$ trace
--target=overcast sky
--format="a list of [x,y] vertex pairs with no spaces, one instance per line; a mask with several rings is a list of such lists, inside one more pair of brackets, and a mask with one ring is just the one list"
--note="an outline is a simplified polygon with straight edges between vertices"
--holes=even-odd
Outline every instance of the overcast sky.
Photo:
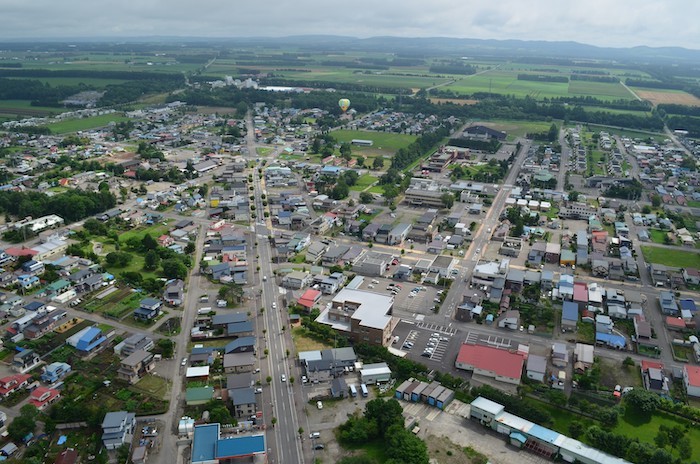
[[234,37],[328,34],[367,37],[385,35],[407,37],[444,37],[571,41],[603,46],[623,47],[640,45],[700,48],[700,2],[691,0],[479,0],[240,0],[0,0],[0,16],[2,20],[0,39],[40,39],[47,38],[171,36]]

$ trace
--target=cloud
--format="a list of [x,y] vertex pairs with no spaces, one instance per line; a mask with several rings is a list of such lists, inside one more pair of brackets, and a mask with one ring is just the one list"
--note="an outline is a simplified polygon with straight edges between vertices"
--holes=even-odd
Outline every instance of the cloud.
[[224,37],[279,36],[312,34],[331,34],[364,37],[376,36],[453,37],[563,41],[575,41],[603,46],[671,45],[695,48],[700,41],[700,2],[669,0],[663,2],[647,0],[588,0],[584,2],[571,2],[558,0],[502,0],[487,2],[471,0],[387,0],[321,1],[315,0],[272,0],[253,2],[236,2],[229,0],[211,0],[196,2],[181,0],[124,0],[117,2],[101,2],[82,0],[2,0],[3,27],[0,33],[0,40],[15,38],[29,39],[93,37],[126,37],[160,35],[176,36]]

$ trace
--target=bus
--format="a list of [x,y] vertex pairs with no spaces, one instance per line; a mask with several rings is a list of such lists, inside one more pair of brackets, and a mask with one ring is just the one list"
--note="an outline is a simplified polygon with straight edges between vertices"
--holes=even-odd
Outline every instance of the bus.
[[366,384],[361,384],[361,392],[363,397],[367,397],[368,395],[368,390]]
[[352,385],[349,385],[350,392],[352,397],[357,397],[357,390],[355,386],[356,385],[350,384]]

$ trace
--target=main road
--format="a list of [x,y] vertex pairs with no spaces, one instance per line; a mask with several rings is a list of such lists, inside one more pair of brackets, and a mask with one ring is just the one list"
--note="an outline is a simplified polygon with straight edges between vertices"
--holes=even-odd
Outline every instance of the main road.
[[458,306],[462,303],[462,299],[474,269],[484,249],[488,245],[489,239],[499,222],[499,217],[520,170],[522,164],[530,148],[531,141],[524,139],[520,139],[521,149],[512,163],[508,174],[496,195],[478,230],[474,235],[470,246],[460,263],[461,269],[459,276],[455,279],[441,307],[440,314],[446,319],[450,319]]
[[[267,237],[272,233],[270,219],[263,217],[264,221],[254,223],[251,228],[256,246],[256,272],[252,280],[259,279],[260,283],[263,312],[261,316],[265,332],[260,350],[267,350],[268,354],[261,363],[261,378],[266,385],[268,377],[272,381],[263,390],[263,412],[268,429],[266,435],[270,463],[305,463],[302,445],[303,434],[299,434],[300,424],[299,416],[303,410],[300,381],[294,382],[293,368],[295,354],[290,332],[285,330],[288,325],[288,313],[281,305],[279,288],[273,273],[271,244]],[[265,207],[262,200],[266,197],[264,182],[257,172],[253,172],[253,179],[255,210],[258,216],[264,216]],[[246,118],[247,132],[246,140],[249,158],[256,158],[256,143],[251,114]],[[277,421],[273,425],[272,417]]]

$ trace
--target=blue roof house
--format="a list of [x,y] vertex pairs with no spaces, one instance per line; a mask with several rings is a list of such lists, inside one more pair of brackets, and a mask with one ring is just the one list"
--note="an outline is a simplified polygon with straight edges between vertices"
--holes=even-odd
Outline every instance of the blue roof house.
[[103,335],[102,330],[96,327],[90,327],[77,341],[76,345],[76,349],[83,352],[90,353],[98,349],[101,345],[107,341],[107,338]]
[[55,362],[45,367],[44,371],[41,375],[41,380],[48,384],[52,384],[56,382],[70,373],[72,369],[70,365],[66,363],[60,362]]

